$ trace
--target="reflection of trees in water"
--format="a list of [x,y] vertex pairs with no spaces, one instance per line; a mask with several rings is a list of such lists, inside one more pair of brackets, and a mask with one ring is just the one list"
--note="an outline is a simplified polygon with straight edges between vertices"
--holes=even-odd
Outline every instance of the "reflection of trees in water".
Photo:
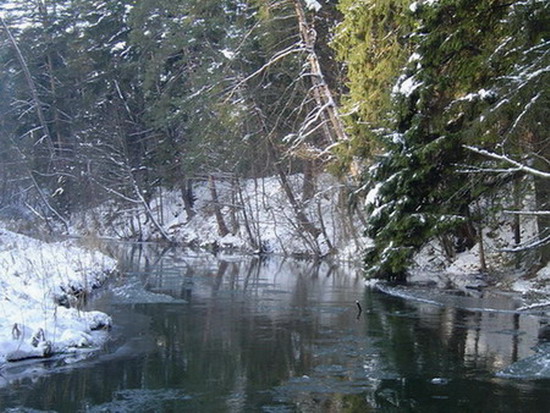
[[[527,338],[522,342],[521,328],[530,329],[532,322],[527,315],[522,324],[520,314],[482,312],[450,307],[441,307],[406,301],[398,298],[381,296],[372,291],[369,298],[376,303],[367,321],[370,334],[385,337],[376,344],[383,348],[381,352],[400,378],[383,380],[372,396],[372,403],[386,411],[401,411],[411,409],[418,405],[436,408],[444,408],[451,412],[474,407],[482,411],[525,411],[525,393],[541,391],[529,383],[520,386],[491,378],[495,372],[518,359],[520,352],[530,351],[532,339]],[[477,381],[470,377],[481,377]],[[539,403],[533,398],[533,404]]]
[[526,343],[522,346],[522,329],[529,329],[532,322],[527,319],[521,324],[519,314],[473,311],[452,307],[446,307],[406,301],[399,298],[385,297],[377,298],[377,292],[371,294],[371,300],[376,300],[377,310],[370,313],[368,321],[370,330],[385,337],[384,348],[388,360],[399,372],[406,373],[411,371],[426,372],[430,374],[449,375],[464,374],[473,369],[493,372],[517,360],[521,351],[530,351],[530,337],[525,338]]
[[[275,261],[251,257],[240,260],[198,254],[189,258],[176,249],[156,251],[156,255],[144,247],[126,250],[128,260],[135,262],[134,272],[155,292],[162,292],[185,299],[187,303],[134,305],[134,309],[125,306],[118,315],[118,321],[126,313],[127,350],[105,361],[105,356],[90,368],[79,368],[66,375],[56,375],[55,380],[42,380],[20,398],[29,400],[28,406],[44,409],[64,405],[66,411],[77,411],[85,398],[93,405],[112,401],[115,389],[178,389],[178,397],[159,402],[162,409],[208,411],[240,411],[253,410],[264,404],[273,404],[273,393],[265,391],[285,385],[291,389],[289,400],[300,405],[300,411],[369,411],[372,406],[383,411],[414,410],[419,404],[447,411],[463,411],[476,403],[486,411],[498,411],[499,406],[518,406],[532,395],[530,402],[535,411],[545,387],[538,383],[524,383],[521,387],[491,377],[491,373],[503,359],[510,362],[521,356],[530,343],[516,332],[526,328],[526,317],[512,314],[489,314],[408,302],[369,290],[361,302],[364,310],[360,320],[356,319],[355,301],[363,296],[363,283],[325,264],[281,260]],[[347,312],[328,305],[330,301],[350,304]],[[305,391],[313,382],[321,392]],[[351,388],[365,390],[359,394],[346,394]],[[439,377],[450,380],[447,384],[431,381]],[[510,329],[510,334],[498,334],[497,329]],[[312,380],[296,383],[305,374]],[[42,401],[31,401],[40,392]]]
[[[142,366],[142,376],[147,378],[147,386],[183,386],[191,392],[211,391],[210,383],[216,386],[216,394],[233,408],[252,402],[248,399],[269,398],[268,394],[260,396],[256,390],[274,387],[287,377],[303,374],[312,367],[312,349],[320,324],[318,315],[311,309],[314,303],[310,295],[320,293],[314,290],[312,280],[330,275],[335,269],[305,262],[288,266],[282,259],[275,265],[269,265],[265,259],[253,258],[236,262],[221,259],[207,266],[179,265],[182,269],[178,275],[158,262],[153,264],[138,254],[136,258],[149,270],[148,285],[153,291],[166,293],[186,299],[189,303],[173,311],[159,313],[150,306],[141,309],[153,319],[152,324],[159,348]],[[277,277],[286,277],[288,291],[274,291]],[[179,277],[179,283],[174,280]]]
[[467,378],[452,379],[446,384],[438,384],[423,377],[414,377],[407,379],[382,381],[375,393],[374,404],[382,412],[425,411],[440,411],[448,413],[477,412],[497,412],[501,413],[534,412],[548,411],[548,383],[538,381],[518,383],[513,381],[491,378],[479,379]]

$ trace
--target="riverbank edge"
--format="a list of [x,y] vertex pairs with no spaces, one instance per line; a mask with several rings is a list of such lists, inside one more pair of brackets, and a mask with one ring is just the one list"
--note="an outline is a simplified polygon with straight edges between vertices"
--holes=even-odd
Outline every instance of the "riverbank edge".
[[[118,271],[116,260],[96,251],[77,246],[74,241],[66,241],[49,243],[11,231],[0,225],[0,284],[2,291],[0,295],[0,364],[4,372],[11,364],[29,359],[41,359],[63,354],[89,353],[91,349],[100,348],[108,339],[108,332],[112,323],[110,316],[98,311],[82,311],[79,306],[93,291],[103,285],[106,280]],[[3,379],[9,381],[9,377],[2,374]]]

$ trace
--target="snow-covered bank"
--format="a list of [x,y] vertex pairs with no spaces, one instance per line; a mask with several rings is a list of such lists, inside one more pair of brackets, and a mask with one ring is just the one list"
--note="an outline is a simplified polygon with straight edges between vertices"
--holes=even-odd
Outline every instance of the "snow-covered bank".
[[13,361],[34,357],[43,357],[62,352],[72,352],[78,349],[100,346],[108,336],[105,331],[111,323],[109,316],[97,311],[86,312],[76,309],[77,297],[89,294],[92,289],[100,285],[115,268],[116,261],[102,254],[82,249],[69,242],[47,243],[0,228],[0,362]]
[[[483,243],[478,242],[471,248],[457,254],[451,259],[446,258],[440,243],[436,241],[431,242],[415,255],[414,260],[415,264],[411,270],[412,275],[409,279],[414,283],[434,282],[440,288],[452,288],[464,290],[479,290],[487,287],[524,294],[526,301],[531,300],[535,294],[550,297],[550,263],[546,263],[539,271],[534,274],[528,272],[536,260],[536,254],[534,250],[527,253],[512,252],[516,246],[514,235],[514,223],[510,215],[501,214],[483,228]],[[535,240],[538,236],[537,222],[535,217],[527,216],[521,218],[520,233],[521,240]],[[550,302],[550,298],[545,298]]]
[[[162,234],[151,218],[160,226],[171,241],[204,247],[251,252],[260,249],[264,251],[286,255],[297,255],[322,256],[330,254],[344,260],[361,260],[361,250],[370,242],[363,236],[364,228],[355,210],[348,207],[349,188],[345,190],[343,184],[329,174],[323,174],[316,178],[316,188],[311,197],[303,199],[304,176],[300,174],[287,176],[288,183],[296,197],[296,205],[292,205],[279,178],[275,176],[237,181],[226,177],[217,178],[214,184],[210,181],[197,181],[193,187],[194,203],[194,216],[188,216],[185,210],[180,190],[157,190],[149,204],[150,216],[142,204],[136,203],[122,207],[118,204],[106,204],[72,218],[74,235],[91,234],[96,236],[130,240],[153,241],[162,239]],[[316,236],[304,230],[298,217],[301,212],[318,232]],[[223,235],[220,227],[220,215],[228,231]],[[212,184],[215,185],[216,201],[213,197]]]

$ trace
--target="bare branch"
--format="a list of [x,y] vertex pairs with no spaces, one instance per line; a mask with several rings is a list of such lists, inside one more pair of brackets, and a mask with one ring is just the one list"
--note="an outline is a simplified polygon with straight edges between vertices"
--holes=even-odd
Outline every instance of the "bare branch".
[[520,170],[539,177],[550,179],[550,173],[538,170],[539,169],[532,168],[512,159],[507,156],[501,155],[482,149],[466,145],[464,145],[465,148],[474,152],[491,158],[496,160],[503,161],[512,165],[516,167]]
[[261,67],[240,81],[233,87],[228,95],[227,100],[229,100],[239,88],[253,78],[257,76],[279,61],[286,57],[295,53],[301,53],[307,50],[302,44],[298,43],[291,46],[281,51],[276,53],[270,60]]
[[550,235],[549,235],[545,237],[545,238],[531,242],[532,243],[525,244],[512,248],[506,248],[500,249],[500,251],[507,252],[511,252],[513,253],[517,252],[521,252],[540,247],[541,246],[545,245],[550,242]]

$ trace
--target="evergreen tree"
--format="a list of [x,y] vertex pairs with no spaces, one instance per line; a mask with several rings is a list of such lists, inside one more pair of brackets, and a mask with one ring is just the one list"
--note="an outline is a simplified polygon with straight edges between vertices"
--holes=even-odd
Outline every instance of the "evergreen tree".
[[[349,92],[343,96],[342,109],[351,139],[336,149],[344,173],[358,166],[363,169],[372,155],[380,151],[380,145],[377,138],[380,128],[391,128],[394,117],[392,113],[392,88],[411,53],[410,34],[417,22],[410,11],[412,0],[385,0],[381,1],[367,0],[341,0],[338,6],[343,16],[342,22],[337,26],[336,35],[332,43],[338,58],[345,62],[347,72],[346,83]],[[360,165],[352,165],[358,161]]]
[[[464,166],[487,165],[487,159],[465,148],[472,144],[524,159],[525,152],[532,152],[541,170],[548,170],[539,160],[547,160],[548,141],[540,131],[545,123],[547,81],[545,82],[547,47],[544,28],[548,18],[548,5],[544,2],[521,2],[450,0],[434,3],[415,3],[399,9],[393,21],[405,22],[403,38],[408,39],[399,50],[408,60],[385,103],[377,103],[376,95],[359,86],[361,81],[378,91],[382,82],[395,78],[395,70],[385,70],[386,78],[372,69],[369,75],[354,73],[355,62],[365,58],[366,52],[356,54],[353,50],[376,50],[378,36],[365,38],[362,29],[368,21],[371,33],[374,22],[378,21],[375,7],[348,6],[338,42],[341,55],[349,61],[350,92],[348,104],[363,121],[354,130],[354,138],[361,148],[368,148],[373,136],[384,151],[375,157],[375,162],[365,174],[367,185],[371,190],[367,198],[369,216],[367,232],[375,241],[375,246],[367,254],[366,261],[369,275],[404,278],[414,253],[430,240],[439,239],[448,258],[480,241],[481,218],[489,213],[474,207],[476,199],[490,196],[518,179],[517,171],[510,170],[503,174],[488,173],[462,174]],[[547,199],[547,181],[536,184],[539,199]],[[540,209],[547,210],[547,205],[542,201]],[[381,68],[386,62],[377,62]],[[407,36],[406,29],[413,29]]]
[[[487,142],[496,145],[495,140],[472,133],[479,116],[495,102],[495,93],[490,90],[493,83],[511,69],[506,61],[493,59],[493,55],[511,30],[518,30],[504,20],[512,8],[507,2],[451,0],[445,2],[401,4],[399,9],[392,3],[397,14],[382,20],[388,36],[364,36],[364,26],[370,34],[380,18],[375,6],[349,5],[344,11],[346,18],[341,28],[338,47],[349,61],[350,91],[348,104],[362,118],[353,135],[360,148],[368,148],[373,136],[385,151],[376,157],[376,162],[364,175],[371,189],[368,198],[369,217],[367,232],[375,241],[375,246],[367,255],[367,266],[371,275],[402,278],[410,265],[413,254],[430,240],[439,238],[448,257],[473,245],[479,239],[478,220],[471,202],[509,182],[508,176],[495,179],[457,175],[460,165],[473,165],[479,160],[478,156],[466,150],[463,145]],[[396,54],[386,62],[382,59],[376,63],[378,67],[408,59],[390,95],[386,91],[385,101],[368,90],[381,91],[380,85],[395,78],[397,65],[379,74],[371,65],[369,74],[357,74],[353,69],[368,53],[354,53],[355,50],[377,50],[379,38],[390,39],[402,29],[399,46],[394,47]],[[394,30],[388,30],[388,20],[403,23]],[[362,89],[359,85],[362,80],[368,86]]]
[[[550,140],[547,133],[549,127],[550,79],[549,69],[550,65],[550,3],[542,1],[515,2],[510,8],[504,20],[503,33],[499,42],[495,44],[489,60],[492,67],[499,68],[501,75],[492,77],[487,88],[492,96],[491,102],[470,125],[468,132],[470,136],[478,136],[477,147],[500,156],[495,158],[483,157],[483,168],[496,170],[500,169],[509,170],[508,175],[514,175],[514,185],[509,191],[516,193],[516,198],[524,194],[523,198],[531,197],[536,201],[533,206],[519,198],[516,208],[534,209],[539,212],[537,216],[539,233],[537,240],[527,240],[515,249],[520,252],[537,246],[539,263],[545,265],[550,259],[550,174]],[[541,172],[541,174],[522,173],[519,164]],[[521,242],[518,235],[516,242]]]

